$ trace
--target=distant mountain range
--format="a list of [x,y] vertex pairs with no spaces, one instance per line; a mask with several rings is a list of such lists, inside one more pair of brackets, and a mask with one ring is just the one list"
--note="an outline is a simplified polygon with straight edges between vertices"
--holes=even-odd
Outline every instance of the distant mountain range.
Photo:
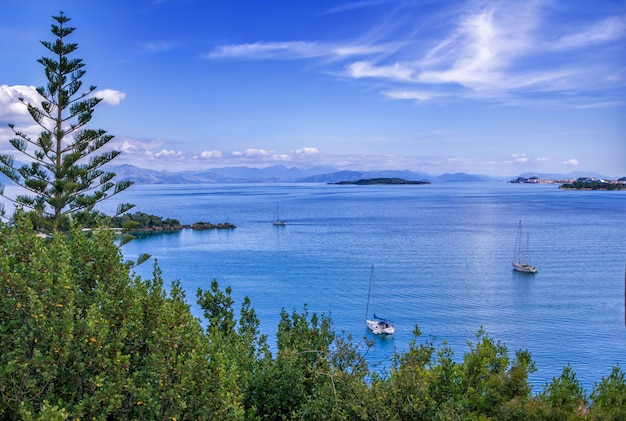
[[[141,168],[127,164],[118,166],[108,166],[107,169],[115,173],[118,179],[133,181],[138,184],[199,184],[222,183],[333,183],[345,181],[356,181],[364,179],[381,178],[400,178],[412,181],[425,181],[433,183],[458,182],[491,182],[498,181],[505,182],[516,178],[514,177],[498,177],[460,173],[450,173],[435,175],[404,170],[362,171],[339,170],[329,166],[320,166],[307,169],[277,165],[263,168],[239,167],[227,167],[196,171],[183,171],[175,172],[163,170],[154,170]],[[610,178],[596,173],[581,172],[566,174],[550,174],[528,173],[520,174],[519,177],[529,178],[534,176],[543,179],[561,180],[581,177]],[[4,175],[0,173],[0,182],[8,184],[12,183]]]
[[208,183],[335,183],[345,181],[356,181],[364,179],[381,178],[400,178],[412,181],[425,181],[433,183],[448,182],[504,181],[508,178],[474,175],[462,173],[435,175],[404,170],[362,171],[339,170],[331,167],[316,167],[308,169],[302,169],[279,165],[262,168],[236,167],[213,168],[208,170],[175,172],[144,169],[130,165],[110,166],[109,170],[115,173],[119,179],[129,180],[139,184],[185,184]]

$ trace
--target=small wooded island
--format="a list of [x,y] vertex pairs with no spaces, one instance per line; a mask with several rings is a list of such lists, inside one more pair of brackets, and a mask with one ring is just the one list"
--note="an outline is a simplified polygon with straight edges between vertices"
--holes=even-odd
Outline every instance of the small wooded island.
[[327,183],[334,185],[382,185],[417,185],[432,184],[427,181],[420,181],[408,180],[400,178],[372,178],[370,179],[362,179],[355,181],[344,181],[332,183]]
[[189,228],[197,230],[220,229],[234,229],[236,227],[228,222],[215,224],[208,222],[199,222],[189,225],[190,224],[183,225],[177,219],[163,218],[155,215],[151,215],[141,212],[136,212],[131,214],[125,214],[118,217],[111,218],[111,226],[114,228],[122,228],[131,232],[150,232],[175,231]]
[[581,177],[575,181],[568,183],[563,184],[558,188],[568,190],[622,190],[626,189],[626,177],[621,178],[617,180],[601,180],[593,178]]

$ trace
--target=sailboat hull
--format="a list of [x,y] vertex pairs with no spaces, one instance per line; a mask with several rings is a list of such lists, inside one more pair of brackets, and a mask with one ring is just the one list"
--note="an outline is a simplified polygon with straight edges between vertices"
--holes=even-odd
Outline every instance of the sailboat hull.
[[366,320],[367,325],[370,330],[375,334],[385,334],[389,335],[394,333],[395,329],[393,325],[389,325],[386,321],[379,320],[373,319],[375,320]]
[[530,265],[521,263],[513,263],[513,266],[514,270],[525,273],[534,273],[538,272],[536,268]]

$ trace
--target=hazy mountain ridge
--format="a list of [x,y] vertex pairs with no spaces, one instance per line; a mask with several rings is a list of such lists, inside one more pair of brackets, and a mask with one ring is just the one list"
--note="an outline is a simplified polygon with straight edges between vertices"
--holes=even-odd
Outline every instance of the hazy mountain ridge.
[[301,169],[294,167],[287,167],[280,165],[262,168],[236,167],[213,168],[208,170],[175,172],[144,169],[127,164],[108,168],[118,176],[118,178],[133,181],[138,184],[187,184],[210,183],[332,183],[344,181],[357,181],[362,179],[381,178],[400,178],[413,181],[444,182],[483,181],[506,181],[506,178],[467,174],[463,173],[435,175],[404,170],[359,171],[341,170],[330,167],[316,167],[308,169]]
[[[128,164],[116,166],[107,166],[107,170],[114,172],[118,179],[128,180],[140,184],[189,184],[238,183],[333,183],[345,181],[357,181],[362,179],[381,178],[400,178],[412,181],[427,181],[433,183],[456,182],[505,182],[517,178],[517,176],[503,176],[499,177],[464,173],[448,173],[437,175],[406,170],[387,170],[373,171],[341,170],[328,166],[321,166],[303,169],[278,165],[262,168],[257,168],[241,166],[216,168],[192,171],[174,171],[145,169]],[[562,180],[583,177],[592,177],[606,179],[618,179],[591,172],[573,172],[568,174],[538,173],[523,173],[518,176],[528,178],[533,176],[542,179]],[[4,184],[13,184],[6,176],[0,173],[0,182]]]
[[[378,178],[401,178],[413,181],[426,181],[434,183],[453,182],[505,182],[517,178],[513,176],[490,176],[477,174],[457,173],[448,173],[437,175],[406,170],[387,170],[373,171],[341,170],[327,166],[321,166],[303,169],[278,165],[262,168],[255,168],[242,166],[215,168],[197,171],[186,171],[176,172],[145,169],[126,164],[119,166],[112,166],[108,169],[117,174],[117,178],[133,181],[139,184],[169,184],[234,183],[329,183],[345,181],[357,181],[361,179]],[[610,178],[597,173],[585,172],[574,172],[567,174],[557,174],[525,173],[518,176],[523,177],[530,177],[534,176],[544,179],[570,179],[580,177]]]

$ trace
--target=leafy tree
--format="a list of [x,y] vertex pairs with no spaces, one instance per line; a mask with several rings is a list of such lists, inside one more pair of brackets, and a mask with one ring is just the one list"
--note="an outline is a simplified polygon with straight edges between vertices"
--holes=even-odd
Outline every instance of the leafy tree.
[[543,391],[538,397],[542,405],[539,409],[542,419],[552,419],[556,420],[577,419],[586,411],[586,406],[587,400],[584,390],[573,369],[568,364],[563,370],[559,377],[553,378],[552,382],[546,384]]
[[416,325],[413,331],[413,338],[407,351],[402,354],[396,353],[392,360],[392,367],[388,381],[377,379],[372,384],[373,395],[378,402],[375,406],[379,408],[374,418],[392,418],[390,414],[385,414],[381,416],[380,412],[386,407],[385,402],[393,403],[393,411],[399,419],[424,419],[435,415],[437,403],[430,397],[434,381],[433,360],[436,350],[433,338],[428,339],[425,343],[418,343],[418,339],[421,335],[420,328]]
[[23,419],[166,419],[219,419],[227,404],[208,395],[217,381],[210,369],[209,342],[199,322],[191,313],[178,283],[173,284],[168,295],[163,288],[160,272],[156,265],[153,280],[144,281],[131,275],[110,230],[97,230],[89,235],[74,228],[69,236],[56,233],[49,239],[38,238],[25,214],[17,210],[14,224],[0,227],[0,321],[0,420]]
[[602,420],[610,420],[614,421],[626,419],[626,380],[625,375],[619,366],[615,366],[609,376],[605,378],[603,377],[600,383],[595,384],[594,388],[590,396],[592,403],[590,413],[593,419]]
[[[20,98],[34,121],[42,130],[36,139],[15,128],[15,124],[8,124],[16,137],[10,140],[11,145],[30,162],[19,167],[10,154],[0,154],[0,171],[15,183],[26,190],[26,194],[10,197],[4,195],[4,188],[0,185],[0,194],[10,200],[17,206],[34,212],[32,216],[37,229],[54,230],[68,229],[69,218],[93,225],[93,220],[88,217],[97,203],[128,188],[132,183],[127,181],[113,182],[115,174],[104,170],[103,166],[119,155],[119,151],[101,151],[114,137],[103,130],[87,128],[96,107],[102,99],[94,97],[95,85],[83,91],[84,64],[82,59],[70,58],[79,45],[65,41],[76,29],[67,25],[70,19],[60,12],[58,16],[53,16],[52,34],[57,38],[53,41],[41,41],[42,45],[52,54],[52,58],[42,57],[37,61],[44,66],[47,82],[46,86],[36,89],[43,100],[37,105]],[[130,204],[122,204],[118,209],[118,215],[131,208]]]
[[[36,236],[31,226],[22,214],[18,212],[17,217],[21,223],[12,231],[6,226],[1,229],[0,278],[3,282],[0,303],[0,386],[0,413],[9,419],[8,414],[14,414],[13,419],[17,419],[17,415],[20,410],[39,407],[42,397],[46,397],[57,376],[57,368],[67,362],[74,328],[74,314],[72,305],[74,292],[70,279],[72,271],[63,239],[57,236],[48,242]],[[57,247],[57,254],[46,253],[47,247]]]
[[[295,419],[313,395],[319,381],[328,381],[326,374],[330,372],[328,360],[330,346],[335,338],[329,318],[325,316],[319,317],[314,313],[310,317],[306,305],[302,313],[298,313],[294,310],[291,315],[283,309],[277,332],[277,354],[270,364],[264,364],[256,375],[250,389],[248,396],[249,401],[248,405],[256,409],[257,416],[261,419]],[[304,419],[310,418],[304,415]]]
[[250,304],[249,297],[244,298],[239,314],[239,322],[236,321],[233,307],[234,301],[231,296],[231,288],[227,287],[224,291],[220,290],[217,280],[212,280],[209,291],[197,290],[198,303],[203,311],[207,325],[209,372],[213,381],[208,389],[214,403],[219,403],[219,408],[214,408],[220,419],[242,419],[247,415],[253,419],[257,409],[246,398],[260,367],[271,359],[265,336],[260,334],[259,328],[260,322]]

